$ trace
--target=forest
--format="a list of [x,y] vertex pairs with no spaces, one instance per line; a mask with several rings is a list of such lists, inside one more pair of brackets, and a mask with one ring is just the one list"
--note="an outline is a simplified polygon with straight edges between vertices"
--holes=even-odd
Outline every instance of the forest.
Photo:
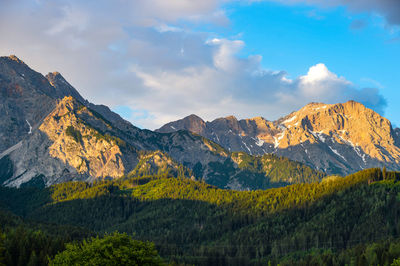
[[68,182],[45,188],[26,187],[20,189],[0,187],[0,264],[13,265],[63,265],[54,263],[76,246],[85,251],[87,243],[98,243],[109,240],[110,234],[127,234],[116,236],[119,244],[124,238],[126,243],[154,243],[154,251],[149,244],[139,244],[147,249],[148,253],[154,255],[157,263],[185,265],[364,265],[400,265],[400,173],[375,168],[361,171],[346,177],[332,176],[313,183],[292,185],[284,187],[253,191],[224,190],[205,183],[182,177],[170,177],[163,175],[128,177],[122,179],[97,181],[93,183],[79,182]]

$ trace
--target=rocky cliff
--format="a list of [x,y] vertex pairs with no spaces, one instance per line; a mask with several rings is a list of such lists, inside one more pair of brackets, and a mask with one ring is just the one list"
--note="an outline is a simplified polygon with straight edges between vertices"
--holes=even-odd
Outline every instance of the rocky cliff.
[[0,57],[0,112],[1,116],[0,123],[0,154],[20,141],[24,137],[31,133],[33,128],[36,128],[44,117],[55,107],[55,100],[49,95],[56,94],[56,89],[50,85],[45,77],[29,68],[26,64],[13,55],[8,57]]
[[345,103],[335,104],[311,103],[301,109],[275,121],[269,121],[261,117],[239,120],[232,116],[215,120],[211,122],[205,122],[198,117],[194,121],[192,115],[181,120],[169,123],[160,128],[157,132],[171,132],[177,130],[189,130],[212,140],[231,151],[244,151],[250,154],[274,154],[287,157],[304,163],[312,167],[323,171],[329,174],[346,174],[370,167],[385,167],[395,170],[400,170],[399,129],[393,129],[390,121],[359,103],[350,101]]
[[[0,58],[0,84],[4,85],[2,90],[1,107],[6,110],[0,123],[0,138],[4,140],[0,155],[0,183],[9,186],[34,185],[51,185],[56,183],[74,180],[90,180],[152,174],[165,174],[200,179],[219,187],[239,189],[259,189],[301,182],[313,182],[322,178],[322,174],[298,163],[276,157],[268,160],[269,168],[258,167],[267,161],[259,157],[245,155],[246,160],[240,160],[237,155],[231,153],[212,141],[199,135],[184,131],[165,133],[158,133],[137,128],[114,113],[106,106],[92,104],[86,100],[57,72],[50,73],[45,77],[31,69],[19,59],[13,56]],[[288,168],[294,171],[280,172],[281,168]]]

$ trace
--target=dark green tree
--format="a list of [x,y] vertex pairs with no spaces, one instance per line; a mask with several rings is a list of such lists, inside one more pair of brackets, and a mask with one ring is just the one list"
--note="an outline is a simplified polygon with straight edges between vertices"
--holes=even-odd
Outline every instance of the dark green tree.
[[163,265],[162,261],[157,252],[153,243],[134,240],[126,234],[115,233],[101,238],[97,237],[80,243],[71,243],[66,245],[66,250],[56,255],[54,259],[50,261],[50,265]]
[[0,265],[5,265],[5,258],[6,254],[5,243],[5,238],[6,238],[5,234],[3,234],[0,230]]

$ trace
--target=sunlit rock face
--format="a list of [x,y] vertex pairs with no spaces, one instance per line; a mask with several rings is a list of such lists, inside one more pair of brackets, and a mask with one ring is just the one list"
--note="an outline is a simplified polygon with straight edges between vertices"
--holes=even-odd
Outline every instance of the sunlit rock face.
[[167,172],[177,177],[180,171],[190,177],[191,172],[179,164],[166,154],[160,151],[140,151],[130,144],[115,135],[111,135],[109,130],[113,129],[112,124],[101,116],[87,107],[71,96],[67,96],[60,100],[53,111],[46,117],[37,129],[33,131],[32,135],[22,140],[16,149],[7,154],[7,158],[13,162],[13,175],[3,183],[8,186],[18,186],[39,177],[46,185],[75,180],[92,181],[97,179],[112,178],[119,178],[130,175],[155,174]]
[[[0,57],[0,109],[2,116],[0,123],[0,183],[9,186],[17,186],[28,183],[47,185],[74,180],[83,180],[88,181],[105,178],[119,178],[133,173],[137,174],[167,172],[175,176],[184,172],[186,176],[191,176],[187,168],[182,169],[182,164],[199,170],[197,178],[208,180],[212,179],[209,168],[210,163],[222,163],[228,158],[229,154],[217,145],[202,137],[186,132],[176,132],[169,134],[161,134],[146,130],[141,130],[123,119],[106,106],[93,104],[84,99],[57,71],[44,76],[36,72],[15,56],[9,57]],[[222,186],[226,180],[217,184]],[[245,183],[243,189],[247,188]]]
[[[100,178],[119,178],[132,172],[140,161],[152,173],[157,173],[159,169],[167,168],[172,173],[177,172],[178,164],[174,159],[194,165],[201,159],[207,164],[208,160],[215,161],[222,161],[227,157],[221,158],[207,142],[200,137],[191,136],[185,132],[165,135],[138,129],[105,106],[92,104],[86,100],[57,72],[50,73],[45,76],[33,70],[21,60],[14,56],[0,57],[0,110],[2,115],[0,121],[0,166],[5,169],[0,179],[2,185],[17,186],[37,178],[46,185],[73,180],[84,180],[88,181]],[[143,154],[139,154],[138,150],[166,150],[175,157],[170,157],[162,151],[153,154],[156,158],[146,153],[146,163],[143,163]]]
[[350,101],[345,103],[335,104],[311,103],[301,109],[275,121],[269,121],[261,117],[239,120],[234,117],[219,118],[211,122],[203,122],[201,128],[191,125],[187,118],[166,124],[157,131],[162,132],[169,132],[185,129],[204,136],[232,151],[244,151],[251,154],[257,154],[272,153],[306,163],[306,164],[331,174],[347,174],[364,168],[385,166],[394,170],[399,170],[400,150],[399,146],[400,140],[400,129],[393,129],[390,121],[359,103]]
[[[84,99],[57,71],[44,76],[32,70],[15,56],[0,58],[0,83],[2,119],[0,125],[1,148],[0,153],[0,185],[18,187],[22,185],[45,186],[68,181],[92,181],[102,179],[113,179],[128,176],[154,175],[181,176],[202,180],[217,187],[244,190],[263,189],[296,183],[315,182],[323,178],[324,174],[299,163],[274,156],[254,157],[244,153],[232,153],[205,137],[184,130],[167,133],[162,133],[138,129],[105,106],[93,104]],[[228,126],[236,133],[240,132],[240,138],[248,138],[246,131],[256,132],[261,129],[274,136],[281,132],[279,127],[260,118],[253,121],[238,121],[233,116],[215,122],[213,126],[216,132],[223,132]],[[208,124],[198,117],[193,115],[180,127],[186,127],[203,134],[207,131]],[[267,141],[258,138],[256,143],[261,150]]]
[[70,96],[59,101],[56,107],[44,120],[32,136],[23,140],[20,147],[8,155],[15,162],[14,176],[6,182],[6,185],[17,186],[39,175],[45,176],[46,183],[51,184],[64,181],[75,180],[90,180],[98,178],[118,178],[132,170],[138,161],[136,151],[127,147],[126,143],[115,137],[113,138],[102,133],[102,129],[109,126],[101,117],[97,117],[86,107]]

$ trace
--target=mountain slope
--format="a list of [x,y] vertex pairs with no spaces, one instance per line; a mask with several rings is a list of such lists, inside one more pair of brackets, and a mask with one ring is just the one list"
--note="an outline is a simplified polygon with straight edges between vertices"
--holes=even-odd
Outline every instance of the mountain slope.
[[[139,176],[145,174],[168,173],[174,176],[187,176],[191,178],[196,177],[216,186],[237,189],[260,189],[302,182],[315,182],[321,179],[324,175],[296,162],[273,156],[256,157],[241,153],[229,153],[213,142],[185,131],[168,134],[160,134],[149,132],[139,134],[134,138],[113,126],[110,122],[94,111],[69,96],[59,101],[56,108],[43,120],[42,124],[20,143],[19,147],[0,159],[0,163],[8,177],[2,179],[5,186],[19,186],[27,182],[47,185],[74,180],[83,180],[88,181],[106,178],[119,178],[125,176]],[[147,147],[148,151],[141,149],[143,145]],[[187,167],[182,166],[178,162],[184,163]],[[167,151],[170,156],[160,150]],[[139,141],[140,145],[136,146]]]
[[[398,236],[400,223],[400,202],[397,197],[400,192],[399,173],[383,172],[379,169],[369,169],[344,178],[329,178],[319,183],[294,185],[265,191],[236,191],[219,189],[201,182],[178,178],[137,178],[94,183],[70,182],[57,185],[41,190],[0,188],[0,202],[10,210],[31,220],[39,222],[82,227],[98,232],[111,232],[118,231],[133,234],[139,239],[154,241],[163,256],[176,260],[181,264],[208,265],[268,265],[267,260],[278,262],[280,257],[290,254],[301,256],[307,251],[325,251],[329,254],[354,246],[380,240],[388,240]],[[318,263],[308,263],[314,265],[330,265],[326,261]],[[342,265],[351,264],[350,259]]]
[[37,127],[38,123],[55,107],[55,101],[50,95],[55,93],[55,88],[51,86],[43,76],[27,67],[21,60],[14,56],[8,57],[0,57],[0,112],[2,116],[0,120],[0,154],[7,149],[16,144],[31,131],[31,127]]
[[[185,131],[179,131],[165,134],[139,129],[123,119],[105,106],[92,104],[83,98],[58,72],[50,73],[45,77],[31,69],[16,57],[0,57],[1,66],[0,73],[3,80],[17,80],[17,86],[22,93],[16,94],[5,94],[1,100],[4,106],[18,110],[18,114],[6,113],[4,120],[0,127],[4,139],[10,136],[11,140],[5,144],[0,155],[0,183],[9,186],[19,186],[23,185],[46,186],[66,181],[79,180],[91,181],[106,178],[114,179],[126,176],[165,173],[175,176],[185,176],[199,179],[222,188],[231,188],[243,190],[252,189],[261,189],[301,182],[314,182],[319,180],[325,175],[298,163],[276,157],[270,158],[252,157],[246,158],[247,165],[257,165],[243,168],[238,160],[238,155],[232,154],[217,144],[201,136]],[[32,120],[32,128],[24,129],[24,119],[36,113],[37,120]],[[18,118],[19,128],[12,127],[12,120]],[[28,106],[24,101],[33,102]],[[8,128],[7,135],[3,132]]]
[[359,103],[352,101],[341,104],[332,104],[312,103],[297,111],[275,121],[269,121],[259,117],[248,119],[238,120],[233,116],[217,119],[211,122],[205,122],[199,118],[193,119],[193,115],[177,121],[169,123],[160,128],[156,132],[172,132],[178,130],[189,130],[212,140],[231,151],[242,151],[252,154],[260,154],[271,153],[305,163],[313,168],[321,170],[329,174],[348,174],[365,168],[385,166],[390,169],[396,170],[400,169],[400,146],[399,129],[393,129],[390,121]]
[[139,160],[139,155],[136,149],[118,138],[102,133],[105,128],[110,127],[101,117],[96,116],[93,112],[70,96],[60,101],[54,110],[45,118],[40,126],[27,138],[23,140],[19,148],[12,152],[7,156],[13,163],[14,172],[12,177],[6,180],[3,184],[11,186],[18,186],[35,178],[41,179],[46,185],[73,180],[92,180],[96,178],[119,178],[134,169]]

